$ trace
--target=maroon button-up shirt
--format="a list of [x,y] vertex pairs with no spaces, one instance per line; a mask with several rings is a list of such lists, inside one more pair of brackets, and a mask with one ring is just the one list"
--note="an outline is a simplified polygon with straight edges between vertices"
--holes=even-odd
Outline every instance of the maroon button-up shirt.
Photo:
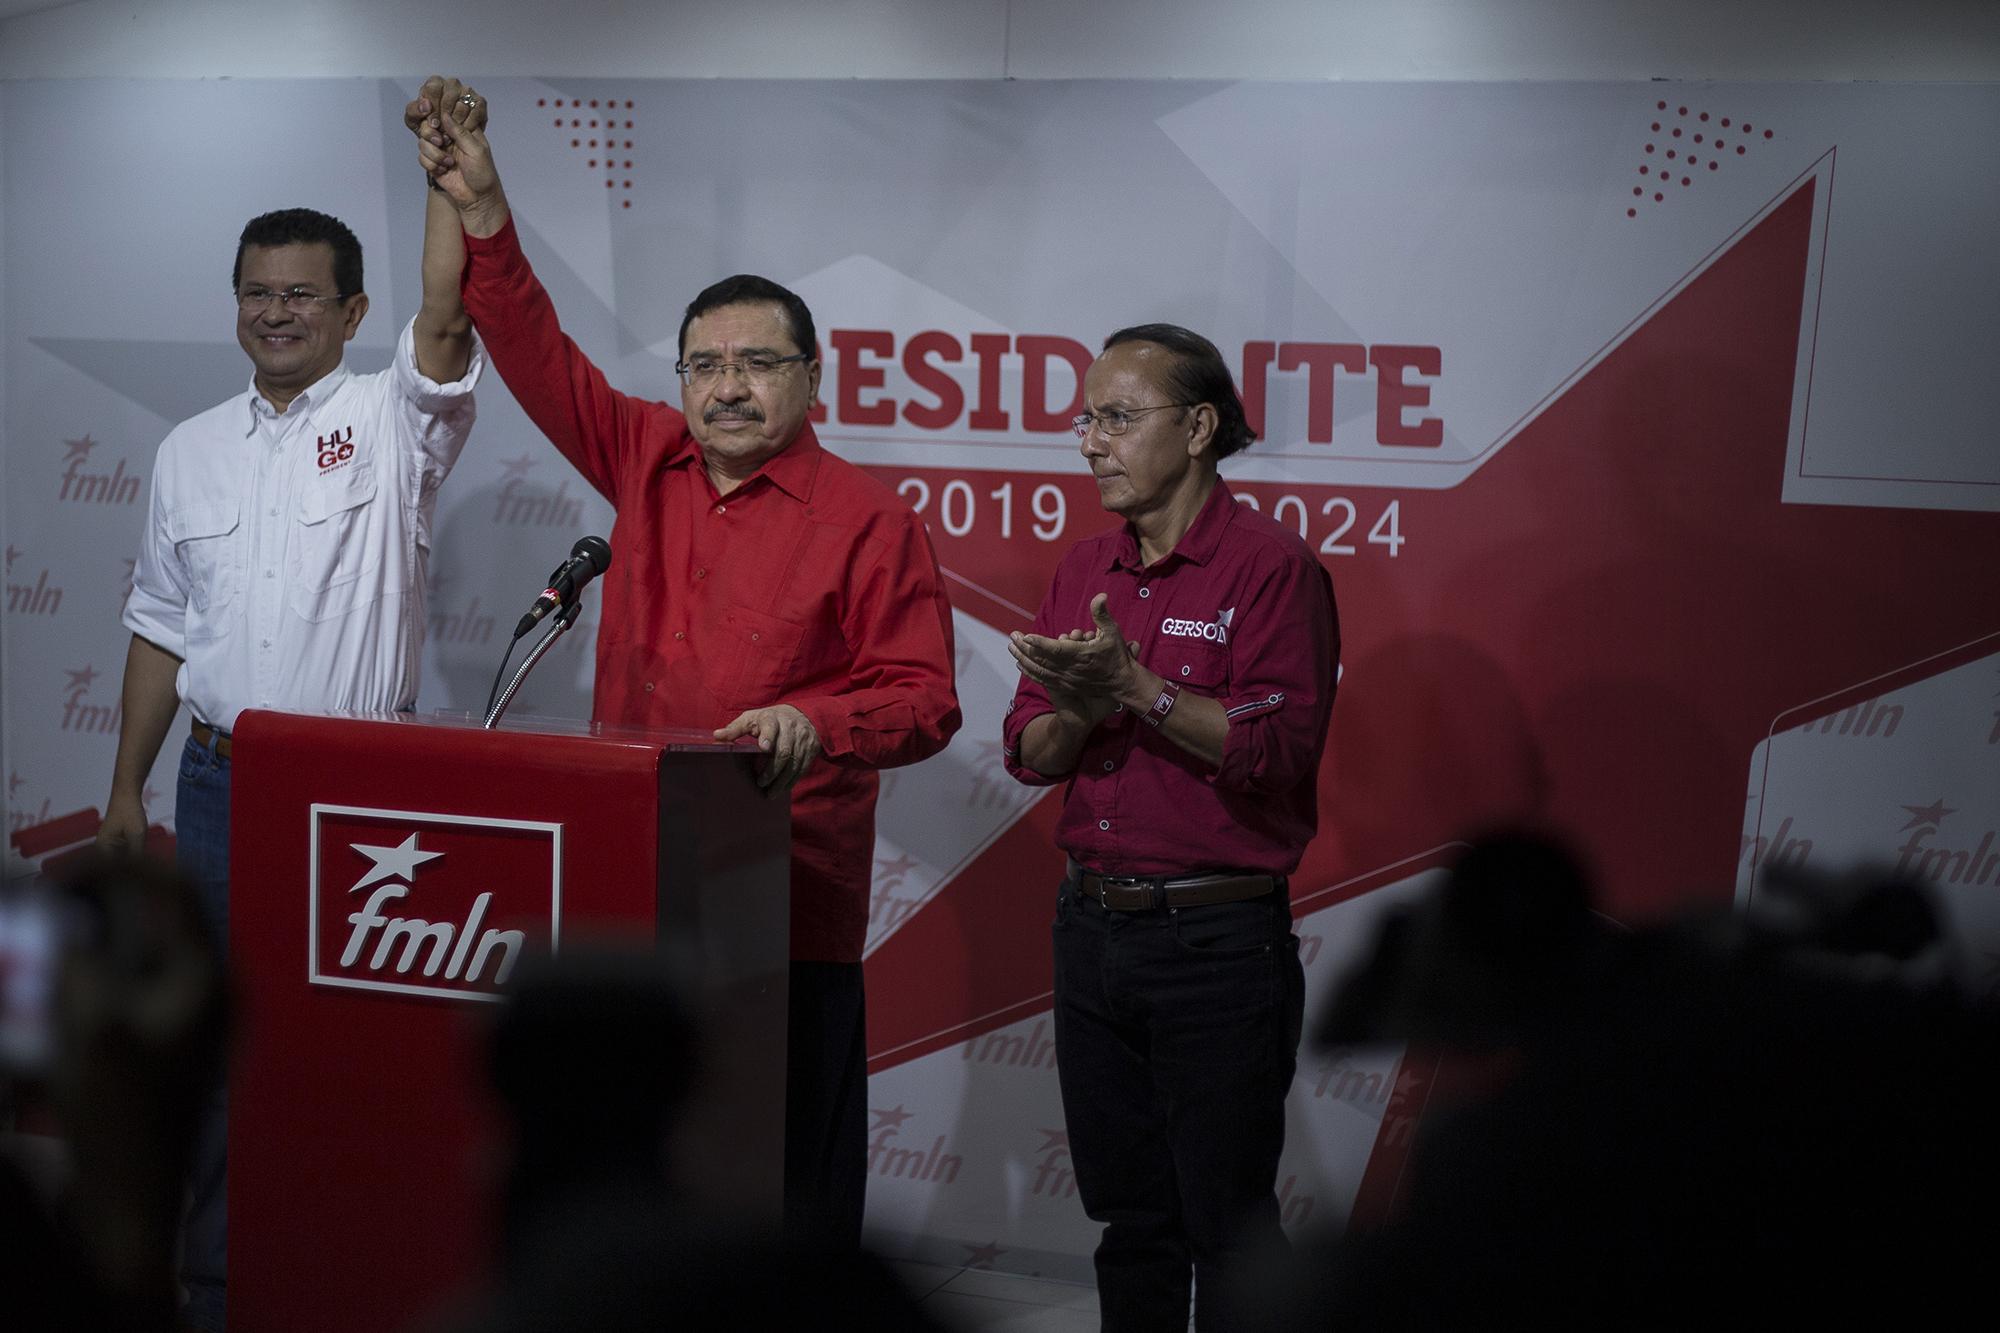
[[1069,782],[1055,840],[1072,859],[1096,871],[1113,875],[1169,876],[1232,868],[1287,874],[1296,868],[1317,827],[1317,782],[1335,690],[1339,643],[1337,614],[1330,576],[1297,534],[1237,502],[1220,482],[1172,553],[1146,567],[1130,525],[1078,543],[1062,561],[1032,629],[1047,637],[1092,625],[1089,603],[1099,591],[1108,595],[1108,610],[1144,665],[1172,683],[1223,702],[1230,720],[1221,765],[1213,769],[1121,708],[1092,731],[1073,773],[1049,778],[1020,764],[1020,737],[1030,721],[1051,710],[1044,689],[1023,676],[1004,724],[1004,763],[1016,778],[1030,784]]
[[915,762],[942,749],[961,721],[954,689],[952,616],[923,523],[900,497],[855,467],[821,449],[809,424],[792,444],[726,497],[716,492],[682,414],[671,406],[618,393],[560,329],[551,301],[529,267],[511,223],[492,239],[468,238],[463,299],[496,369],[531,420],[616,508],[598,637],[593,715],[600,720],[715,729],[747,709],[782,703],[797,707],[813,724],[824,750],[793,789],[792,957],[806,960],[859,961],[865,936],[879,768]]

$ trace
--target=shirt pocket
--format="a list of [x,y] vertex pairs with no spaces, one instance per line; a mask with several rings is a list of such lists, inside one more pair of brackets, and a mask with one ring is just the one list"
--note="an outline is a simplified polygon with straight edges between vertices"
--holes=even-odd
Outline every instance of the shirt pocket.
[[792,687],[797,659],[806,634],[804,627],[746,607],[732,606],[723,613],[721,651],[709,655],[710,683],[716,697],[739,711],[771,705]]
[[213,501],[187,505],[169,512],[164,523],[177,560],[186,578],[189,606],[195,614],[189,618],[185,632],[190,639],[207,639],[220,632],[215,617],[234,603],[240,584],[239,506],[233,501]]
[[397,539],[391,520],[395,505],[378,499],[377,479],[372,472],[355,469],[338,482],[310,485],[298,509],[287,572],[287,599],[296,614],[310,622],[332,619],[377,601],[384,592],[382,570],[389,544]]
[[1151,667],[1166,681],[1209,697],[1220,698],[1226,695],[1229,683],[1228,648],[1197,640],[1171,640],[1158,654],[1158,661]]

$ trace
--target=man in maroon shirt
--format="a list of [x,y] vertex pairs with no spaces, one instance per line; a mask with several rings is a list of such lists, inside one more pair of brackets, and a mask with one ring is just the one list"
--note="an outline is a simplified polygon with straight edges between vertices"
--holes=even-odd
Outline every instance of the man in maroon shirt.
[[[864,1201],[866,1077],[861,957],[872,868],[877,769],[918,761],[942,749],[961,721],[954,690],[952,617],[923,522],[889,489],[820,447],[806,418],[821,376],[811,313],[796,295],[765,278],[740,274],[709,287],[688,306],[680,334],[682,409],[617,392],[560,328],[550,300],[524,257],[483,129],[421,114],[414,102],[406,113],[426,169],[450,196],[467,234],[463,300],[497,370],[528,416],[617,510],[597,651],[594,716],[627,723],[713,727],[721,740],[752,734],[766,755],[759,779],[771,795],[792,794],[792,952],[785,1179],[787,1232],[796,1243],[838,1250],[858,1247]],[[455,81],[441,81],[436,101],[448,106],[462,93]]]
[[1080,543],[1065,556],[1030,633],[1014,633],[1009,648],[1024,674],[1004,725],[1004,763],[1026,784],[1068,783],[1056,839],[1071,859],[1054,918],[1054,1015],[1060,1088],[1080,1196],[1090,1217],[1105,1224],[1095,1258],[1104,1329],[1185,1329],[1192,1277],[1198,1327],[1224,1326],[1227,1294],[1256,1252],[1283,1244],[1274,1187],[1302,1017],[1303,983],[1285,881],[1317,828],[1317,781],[1335,688],[1339,629],[1330,577],[1297,534],[1235,502],[1216,464],[1254,439],[1225,364],[1211,342],[1163,323],[1115,332],[1085,377],[1086,412],[1075,423],[1106,509],[1125,519],[1123,527]]

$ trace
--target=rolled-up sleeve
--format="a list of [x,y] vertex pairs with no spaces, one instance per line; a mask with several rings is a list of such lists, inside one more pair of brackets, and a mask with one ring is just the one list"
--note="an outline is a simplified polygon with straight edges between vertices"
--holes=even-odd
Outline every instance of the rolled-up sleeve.
[[468,438],[475,419],[474,389],[486,366],[485,350],[475,332],[465,373],[452,383],[440,383],[423,374],[415,362],[414,319],[400,333],[392,365],[394,399],[405,419],[421,476],[433,487],[442,482],[455,463]]
[[[1038,717],[1055,711],[1043,687],[1022,674],[1003,720],[1001,757],[1005,770],[1018,781],[1029,786],[1049,786],[1068,781],[1071,774],[1046,775],[1021,762],[1022,738],[1028,726]],[[1073,567],[1077,553],[1073,550],[1059,567],[1028,633],[1054,638],[1073,626],[1077,616]],[[1087,603],[1081,617],[1088,621]]]
[[186,619],[189,596],[187,581],[165,521],[165,500],[160,490],[159,469],[156,465],[154,485],[149,495],[147,516],[133,570],[133,583],[120,620],[134,634],[178,658],[186,657]]
[[1255,581],[1256,595],[1238,610],[1230,644],[1231,680],[1224,704],[1229,724],[1220,765],[1207,779],[1220,788],[1244,792],[1282,792],[1311,780],[1318,767],[1335,694],[1340,643],[1337,613],[1330,576],[1317,559],[1274,553]]

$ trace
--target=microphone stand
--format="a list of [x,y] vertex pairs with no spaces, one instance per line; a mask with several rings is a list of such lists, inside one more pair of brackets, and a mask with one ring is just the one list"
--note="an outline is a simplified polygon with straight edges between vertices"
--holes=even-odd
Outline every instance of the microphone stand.
[[535,645],[490,709],[483,723],[483,729],[496,729],[499,721],[531,670],[561,636],[570,629],[580,613],[581,598],[573,597],[564,603],[553,619],[552,623]]

